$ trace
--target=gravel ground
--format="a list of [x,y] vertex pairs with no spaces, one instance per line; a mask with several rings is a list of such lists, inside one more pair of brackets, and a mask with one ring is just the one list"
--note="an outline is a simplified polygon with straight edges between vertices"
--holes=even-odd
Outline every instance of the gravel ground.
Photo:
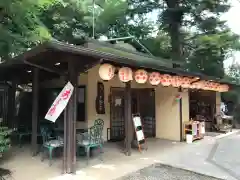
[[216,178],[215,178],[198,174],[193,172],[181,169],[176,168],[169,166],[160,164],[156,164],[151,166],[125,176],[118,179],[116,180],[221,180]]

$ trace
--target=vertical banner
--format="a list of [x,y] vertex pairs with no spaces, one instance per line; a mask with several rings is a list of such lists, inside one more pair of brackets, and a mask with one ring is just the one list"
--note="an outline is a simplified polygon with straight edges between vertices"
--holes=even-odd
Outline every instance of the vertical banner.
[[65,108],[67,105],[70,98],[72,94],[74,89],[73,85],[69,82],[68,82],[59,94],[51,106],[46,115],[45,118],[46,119],[50,121],[55,122],[59,116]]

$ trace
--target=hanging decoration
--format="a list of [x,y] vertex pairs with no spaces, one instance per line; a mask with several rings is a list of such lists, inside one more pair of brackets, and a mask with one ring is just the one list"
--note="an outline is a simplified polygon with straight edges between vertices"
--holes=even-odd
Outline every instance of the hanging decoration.
[[172,82],[172,76],[168,74],[165,74],[160,76],[161,78],[161,84],[164,86],[170,86]]
[[114,76],[115,72],[115,70],[114,66],[113,66],[110,64],[105,63],[107,64],[102,64],[99,69],[99,74],[100,78],[104,80],[105,81],[111,80]]
[[179,94],[178,93],[175,97],[176,102],[177,101],[181,100],[182,96]]
[[146,83],[146,82],[148,78],[147,70],[146,72],[144,69],[140,69],[136,71],[135,74],[135,78],[136,82],[142,84]]
[[127,82],[133,80],[133,76],[132,69],[128,67],[123,67],[119,69],[118,74],[120,81],[125,82]]
[[184,77],[182,80],[181,87],[184,88],[190,88],[191,79],[187,77]]
[[178,76],[172,76],[172,86],[175,87],[180,87],[182,82],[182,77]]
[[204,81],[204,84],[202,89],[205,90],[209,90],[210,86],[210,82],[206,81]]
[[151,74],[150,72],[149,78],[149,82],[150,84],[155,86],[159,84],[161,80],[160,77],[160,73],[156,72],[152,72]]
[[229,86],[227,85],[219,85],[218,91],[221,92],[227,92],[229,90]]

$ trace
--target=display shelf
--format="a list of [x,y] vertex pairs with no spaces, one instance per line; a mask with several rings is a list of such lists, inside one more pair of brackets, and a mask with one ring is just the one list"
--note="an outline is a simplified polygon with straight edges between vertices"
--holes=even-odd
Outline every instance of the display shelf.
[[193,136],[193,141],[196,140],[203,139],[204,137],[205,131],[205,127],[204,122],[194,121],[188,121],[190,122],[185,122],[183,125],[184,138],[186,141],[186,135],[189,134]]

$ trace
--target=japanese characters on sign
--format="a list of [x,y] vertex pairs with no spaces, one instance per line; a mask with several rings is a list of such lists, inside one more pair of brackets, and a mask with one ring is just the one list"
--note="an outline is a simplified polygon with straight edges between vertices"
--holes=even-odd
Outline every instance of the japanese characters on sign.
[[45,117],[45,119],[49,120],[50,121],[55,122],[59,116],[65,108],[67,105],[70,98],[72,94],[74,89],[73,85],[69,82],[68,82],[60,93],[55,100],[49,109]]

